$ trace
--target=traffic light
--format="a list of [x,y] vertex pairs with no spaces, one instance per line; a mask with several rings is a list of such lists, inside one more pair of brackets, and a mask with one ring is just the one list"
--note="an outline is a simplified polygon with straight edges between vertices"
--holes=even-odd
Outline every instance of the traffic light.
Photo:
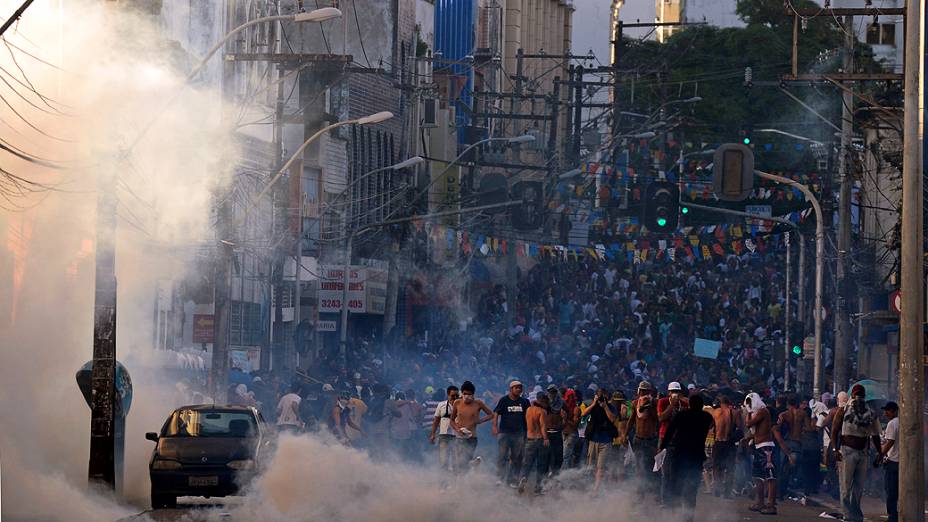
[[742,201],[748,197],[753,190],[754,168],[754,157],[752,149],[743,143],[730,143],[719,146],[714,153],[713,168],[713,189],[718,199],[726,201]]
[[514,184],[512,190],[512,201],[521,201],[522,205],[512,206],[512,215],[513,227],[518,230],[530,230],[539,228],[542,224],[543,218],[544,203],[543,196],[543,186],[541,182],[533,181],[522,181]]
[[651,231],[673,231],[678,227],[679,217],[679,190],[676,184],[668,182],[654,182],[648,186],[644,203],[642,220],[644,225]]
[[747,146],[750,146],[752,142],[751,131],[747,129],[743,129],[739,131],[739,135],[741,139],[741,143]]

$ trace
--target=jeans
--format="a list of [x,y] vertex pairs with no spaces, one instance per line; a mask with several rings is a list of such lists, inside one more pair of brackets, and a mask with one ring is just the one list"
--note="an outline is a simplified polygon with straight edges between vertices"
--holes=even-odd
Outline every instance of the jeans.
[[550,442],[548,449],[548,456],[546,469],[546,473],[550,472],[553,475],[557,475],[560,471],[563,465],[564,459],[564,445],[565,443],[561,432],[550,432],[549,430],[548,435]]
[[654,458],[657,452],[658,441],[656,437],[649,439],[643,439],[635,438],[632,444],[635,457],[636,469],[636,473],[638,478],[637,485],[643,491],[648,491],[653,492],[656,484],[657,478],[653,470],[654,462]]
[[845,522],[863,522],[863,515],[861,508],[861,501],[864,483],[867,473],[867,462],[868,454],[866,450],[858,450],[843,444],[840,451],[842,458],[838,469],[840,480],[840,498]]
[[454,463],[453,459],[454,437],[450,435],[439,435],[438,437],[439,465],[442,470],[449,471],[453,470]]
[[572,433],[564,436],[563,449],[563,458],[567,468],[577,468],[579,461],[579,455],[578,444],[580,439],[577,433]]
[[812,495],[818,492],[820,484],[820,469],[821,453],[817,450],[805,450],[801,453],[800,464],[800,468],[802,480],[802,487],[805,495]]
[[[792,481],[799,477],[799,472],[801,461],[801,444],[797,441],[787,440],[786,443],[789,453],[782,453],[781,464],[781,474],[778,481],[778,494],[781,500],[789,494],[791,490]],[[790,454],[795,459],[796,465],[790,465],[789,458]]]
[[458,473],[464,473],[468,471],[473,460],[478,443],[478,439],[474,436],[469,438],[458,438],[454,440],[455,470]]
[[734,467],[735,463],[736,449],[735,443],[730,441],[716,441],[712,450],[712,467],[714,474],[714,492],[717,496],[722,495],[726,496],[731,495],[733,478],[735,472]]
[[532,471],[533,466],[537,470],[534,489],[537,493],[542,490],[541,483],[546,473],[548,453],[543,439],[530,439],[525,442],[524,453],[521,470],[521,480],[527,480]]
[[683,519],[688,522],[694,520],[697,496],[702,482],[703,463],[698,459],[669,455],[662,469],[668,468],[668,463],[672,469],[672,473],[668,475],[669,480],[667,493],[665,501],[669,506],[679,506],[682,502],[683,512]]
[[886,461],[884,465],[884,484],[886,495],[886,505],[888,518],[887,522],[898,522],[898,503],[899,481],[899,462]]
[[526,439],[526,434],[523,432],[515,433],[500,433],[498,437],[498,448],[497,471],[499,480],[510,482],[514,482],[515,478],[520,476]]

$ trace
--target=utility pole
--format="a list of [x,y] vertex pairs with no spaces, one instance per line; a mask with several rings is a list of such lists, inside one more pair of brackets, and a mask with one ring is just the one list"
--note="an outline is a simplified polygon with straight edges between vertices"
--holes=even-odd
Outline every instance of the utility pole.
[[[840,185],[838,216],[836,279],[837,283],[835,323],[834,370],[834,381],[837,390],[845,390],[848,386],[849,371],[850,333],[849,311],[847,295],[847,267],[848,253],[851,246],[851,187],[853,182],[850,173],[851,165],[854,97],[850,89],[843,89],[842,94],[842,112],[841,135],[838,163],[838,174]],[[843,63],[844,74],[853,73],[854,63],[854,47],[856,36],[853,31],[845,31],[845,41]],[[853,16],[844,16],[844,27],[853,28]]]
[[115,403],[116,399],[115,384],[116,360],[116,315],[117,287],[115,271],[116,197],[114,192],[116,178],[114,170],[101,171],[98,181],[99,192],[97,209],[96,238],[96,255],[93,349],[93,363],[91,375],[92,396],[91,407],[90,453],[88,469],[88,479],[91,485],[115,491]]
[[785,234],[786,250],[786,273],[785,288],[786,298],[784,320],[784,390],[789,390],[790,380],[790,366],[791,344],[792,337],[790,328],[791,324],[791,246],[791,230]]
[[923,87],[921,39],[924,29],[923,25],[922,1],[913,0],[906,2],[905,35],[903,153],[901,241],[901,299],[899,361],[899,395],[900,399],[899,426],[899,515],[902,522],[924,522],[925,495],[924,436],[923,425],[925,384],[924,379],[924,278],[923,169],[922,142],[924,131],[920,124],[920,92]]
[[620,113],[620,104],[619,100],[620,92],[620,88],[619,71],[621,54],[623,43],[623,23],[620,19],[616,24],[616,29],[613,41],[613,61],[612,65],[613,71],[612,100],[612,131],[613,139],[620,134],[618,122]]

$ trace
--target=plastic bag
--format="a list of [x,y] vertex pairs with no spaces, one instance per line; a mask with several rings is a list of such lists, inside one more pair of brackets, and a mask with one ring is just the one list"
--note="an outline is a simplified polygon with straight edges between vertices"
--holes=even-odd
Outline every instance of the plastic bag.
[[655,456],[655,463],[653,468],[653,472],[659,472],[663,465],[667,455],[667,450],[663,449],[658,452]]

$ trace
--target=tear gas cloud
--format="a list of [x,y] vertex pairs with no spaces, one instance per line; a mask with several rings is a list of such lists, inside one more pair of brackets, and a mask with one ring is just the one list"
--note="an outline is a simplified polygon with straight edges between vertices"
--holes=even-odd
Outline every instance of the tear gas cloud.
[[[200,58],[187,56],[162,35],[157,21],[106,2],[83,0],[37,0],[5,35],[10,46],[0,45],[3,109],[3,144],[47,160],[39,164],[3,152],[0,207],[0,412],[0,447],[4,519],[111,520],[147,504],[147,456],[152,447],[142,433],[159,428],[172,404],[173,382],[146,364],[152,343],[152,304],[158,279],[180,279],[195,262],[196,246],[211,238],[210,211],[213,191],[223,182],[235,152],[223,127],[218,93],[202,86],[180,90],[188,67]],[[92,356],[94,261],[97,185],[102,173],[116,177],[109,189],[117,195],[118,358],[127,365],[136,387],[127,426],[125,496],[138,506],[125,506],[89,495],[86,484],[90,412],[76,386],[74,373]],[[9,174],[41,185],[21,190],[11,184]],[[1,0],[0,12],[10,14],[22,3],[17,0]],[[148,122],[155,122],[141,140],[133,144]],[[183,92],[169,104],[169,92]]]

